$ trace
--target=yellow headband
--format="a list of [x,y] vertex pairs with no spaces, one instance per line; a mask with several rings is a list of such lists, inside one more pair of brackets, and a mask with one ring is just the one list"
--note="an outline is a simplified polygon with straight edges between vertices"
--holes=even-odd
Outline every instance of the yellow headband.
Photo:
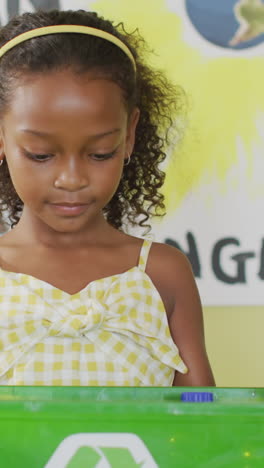
[[43,27],[31,30],[21,34],[15,37],[9,41],[0,48],[0,58],[8,51],[17,45],[27,40],[32,38],[51,34],[62,33],[78,33],[90,35],[102,38],[114,44],[118,47],[128,56],[131,61],[133,65],[134,70],[136,71],[136,64],[133,56],[128,47],[119,39],[113,35],[107,32],[94,28],[86,26],[74,25],[58,25],[52,26]]

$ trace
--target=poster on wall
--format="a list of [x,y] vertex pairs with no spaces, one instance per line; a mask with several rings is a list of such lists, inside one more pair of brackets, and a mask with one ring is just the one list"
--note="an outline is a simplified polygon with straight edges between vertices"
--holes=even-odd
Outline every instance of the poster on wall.
[[260,0],[222,0],[216,3],[209,0],[123,0],[3,0],[0,7],[0,20],[3,25],[14,15],[40,8],[82,9],[95,10],[116,22],[123,20],[128,30],[138,28],[155,52],[151,62],[168,72],[170,78],[184,88],[189,100],[188,125],[180,148],[172,148],[165,168],[167,175],[164,191],[166,197],[167,215],[160,221],[153,222],[152,232],[155,240],[173,245],[185,252],[190,259],[204,305],[263,305],[264,291],[264,223],[263,219],[264,191],[264,85],[264,2]]

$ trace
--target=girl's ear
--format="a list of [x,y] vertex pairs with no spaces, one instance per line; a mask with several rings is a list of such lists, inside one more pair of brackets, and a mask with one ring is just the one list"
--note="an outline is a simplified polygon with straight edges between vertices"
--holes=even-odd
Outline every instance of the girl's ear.
[[135,141],[135,137],[136,129],[139,119],[140,113],[140,111],[136,106],[131,113],[129,117],[127,129],[126,147],[127,153],[127,154],[131,154],[132,153]]

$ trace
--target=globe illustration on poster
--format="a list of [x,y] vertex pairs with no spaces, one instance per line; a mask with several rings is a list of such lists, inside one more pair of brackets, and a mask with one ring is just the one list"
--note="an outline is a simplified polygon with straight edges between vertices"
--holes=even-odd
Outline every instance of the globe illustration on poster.
[[185,0],[187,14],[198,33],[208,41],[220,47],[231,49],[244,49],[259,45],[264,42],[264,4],[262,0],[221,0],[217,1],[207,0]]

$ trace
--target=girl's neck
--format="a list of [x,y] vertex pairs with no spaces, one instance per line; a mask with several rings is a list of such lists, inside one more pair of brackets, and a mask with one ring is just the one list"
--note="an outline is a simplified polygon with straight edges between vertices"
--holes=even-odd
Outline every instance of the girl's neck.
[[108,243],[116,238],[123,237],[124,234],[108,224],[103,215],[97,218],[95,222],[84,229],[74,232],[59,232],[54,230],[49,226],[45,224],[40,220],[29,215],[25,209],[18,223],[8,234],[9,240],[15,243],[34,246],[32,245],[58,249],[75,249],[107,242]]

